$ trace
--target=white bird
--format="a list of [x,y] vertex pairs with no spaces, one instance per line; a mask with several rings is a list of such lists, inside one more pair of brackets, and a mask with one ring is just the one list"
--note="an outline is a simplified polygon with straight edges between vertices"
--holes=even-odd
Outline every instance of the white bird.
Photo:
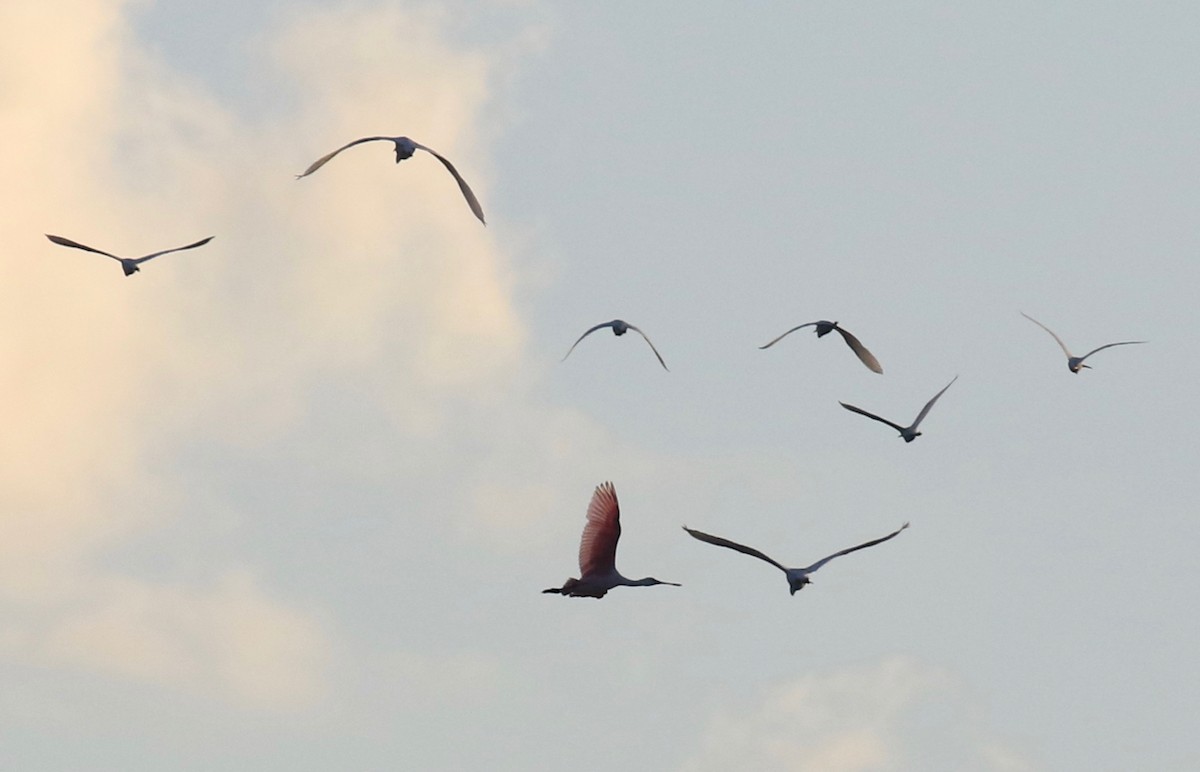
[[648,344],[665,370],[669,370],[665,364],[665,362],[652,342],[639,328],[620,319],[616,319],[609,322],[598,324],[590,328],[578,338],[561,361],[565,360],[579,343],[590,334],[604,327],[611,327],[615,336],[623,336],[629,329],[637,332]]
[[839,326],[837,321],[831,322],[822,320],[799,325],[791,329],[759,348],[764,349],[768,348],[794,331],[810,326],[815,326],[815,331],[818,338],[822,337],[832,331],[837,331],[843,339],[864,365],[874,372],[882,374],[883,370],[879,362],[874,356],[855,336]]
[[482,223],[486,224],[482,208],[477,198],[467,183],[449,160],[432,149],[403,136],[395,137],[373,136],[354,140],[316,160],[302,173],[295,177],[299,179],[312,174],[344,150],[359,144],[372,141],[389,141],[395,144],[396,164],[413,156],[416,150],[424,150],[438,159],[454,178],[473,213]]
[[903,439],[907,442],[911,442],[922,433],[917,428],[940,397],[957,379],[957,375],[946,386],[927,402],[910,426],[904,427],[852,405],[843,402],[839,402],[843,408],[885,424],[899,431]]
[[621,575],[615,567],[615,555],[621,531],[619,520],[619,508],[613,483],[606,482],[596,488],[587,511],[587,522],[583,531],[579,552],[580,579],[569,578],[561,588],[549,588],[542,592],[577,597],[602,598],[608,590],[618,586],[680,585],[676,583],[662,581],[649,577],[633,581]]
[[906,521],[900,528],[886,536],[849,548],[834,553],[809,566],[801,568],[788,568],[756,549],[716,536],[705,533],[683,526],[684,530],[694,538],[715,545],[731,549],[760,559],[784,571],[792,596],[812,581],[808,576],[834,558],[884,542],[895,537],[910,525]]
[[1060,346],[1068,359],[1068,368],[1073,373],[1077,373],[1084,368],[1091,369],[1091,366],[1084,364],[1084,360],[1097,352],[1114,346],[1146,343],[1148,341],[1126,341],[1106,344],[1094,349],[1081,357],[1074,357],[1063,342],[1056,334],[1044,325],[1021,311],[1023,316],[1036,324],[1051,335]]
[[139,264],[165,254],[192,249],[208,243],[213,237],[211,236],[185,246],[159,251],[136,259],[124,258],[90,247],[60,236],[45,234],[50,241],[59,245],[75,248],[109,257],[120,262],[125,276],[129,276],[139,271]]

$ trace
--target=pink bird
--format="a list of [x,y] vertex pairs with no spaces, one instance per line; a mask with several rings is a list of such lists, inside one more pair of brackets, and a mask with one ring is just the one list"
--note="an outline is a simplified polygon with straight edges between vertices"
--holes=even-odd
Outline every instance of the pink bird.
[[587,511],[587,521],[582,536],[579,553],[580,579],[569,578],[561,588],[549,588],[542,592],[577,597],[602,598],[609,590],[617,586],[647,586],[663,584],[680,587],[677,583],[661,581],[651,577],[635,580],[628,579],[620,574],[615,567],[615,555],[621,531],[619,519],[619,508],[614,486],[611,482],[606,482],[596,488]]

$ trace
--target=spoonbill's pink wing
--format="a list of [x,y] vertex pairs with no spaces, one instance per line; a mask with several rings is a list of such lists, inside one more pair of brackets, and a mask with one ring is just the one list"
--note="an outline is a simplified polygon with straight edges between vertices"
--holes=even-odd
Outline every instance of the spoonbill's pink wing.
[[596,488],[587,511],[587,521],[582,536],[579,555],[581,579],[590,575],[607,573],[615,570],[615,555],[620,534],[619,508],[614,486],[611,482],[605,482]]

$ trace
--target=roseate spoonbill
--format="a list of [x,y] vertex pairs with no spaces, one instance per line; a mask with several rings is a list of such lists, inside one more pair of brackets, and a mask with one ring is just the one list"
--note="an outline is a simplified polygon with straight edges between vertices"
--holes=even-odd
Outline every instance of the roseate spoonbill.
[[1023,316],[1036,324],[1051,335],[1066,355],[1068,360],[1067,365],[1071,373],[1077,373],[1084,368],[1091,369],[1091,366],[1084,364],[1084,360],[1097,352],[1114,346],[1146,343],[1148,341],[1126,341],[1106,344],[1094,349],[1081,357],[1074,357],[1063,342],[1056,334],[1044,325],[1021,311]]
[[453,176],[472,211],[479,220],[486,225],[484,214],[480,203],[467,183],[449,160],[429,147],[416,142],[407,137],[372,136],[354,140],[316,160],[302,173],[295,177],[299,179],[312,174],[344,150],[359,144],[372,141],[389,141],[395,144],[396,164],[413,156],[416,150],[423,150],[434,156]]
[[906,442],[911,442],[922,433],[917,428],[940,397],[957,379],[957,375],[946,386],[927,402],[914,421],[910,426],[904,427],[852,405],[843,402],[839,402],[843,408],[883,423],[897,430]]
[[635,580],[628,579],[620,574],[615,567],[615,555],[620,534],[619,509],[614,487],[611,482],[606,482],[596,488],[587,511],[587,522],[583,531],[579,552],[580,578],[569,578],[561,588],[549,588],[542,592],[568,596],[602,598],[608,590],[618,586],[680,585],[676,583],[661,581],[651,577]]
[[616,319],[609,322],[598,324],[589,329],[578,338],[561,361],[565,360],[579,343],[590,334],[604,327],[611,327],[615,336],[619,336],[624,335],[628,330],[632,330],[638,333],[648,344],[665,370],[669,370],[665,364],[665,362],[652,342],[639,328],[620,319]]
[[834,558],[879,544],[895,537],[910,525],[906,521],[900,528],[886,536],[836,552],[805,568],[788,568],[756,549],[716,536],[705,533],[683,526],[684,530],[693,537],[704,542],[734,550],[760,559],[784,571],[792,596],[812,581],[808,576]]
[[763,346],[758,347],[762,349],[767,349],[794,331],[810,326],[815,326],[816,337],[821,337],[832,331],[837,331],[846,343],[866,367],[876,373],[882,374],[883,370],[880,364],[873,354],[851,333],[838,325],[837,321],[831,322],[822,320],[799,325],[787,331]]
[[129,276],[139,271],[139,264],[165,254],[196,248],[208,243],[213,237],[211,236],[185,246],[159,251],[136,259],[124,258],[90,247],[60,236],[46,234],[47,238],[52,242],[59,245],[75,248],[109,257],[120,262],[125,276]]

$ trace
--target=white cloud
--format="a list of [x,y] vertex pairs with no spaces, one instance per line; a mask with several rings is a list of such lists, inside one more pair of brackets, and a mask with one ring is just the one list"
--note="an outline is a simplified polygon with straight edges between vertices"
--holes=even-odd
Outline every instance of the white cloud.
[[[214,690],[238,701],[283,708],[319,700],[336,645],[315,610],[271,592],[269,566],[254,566],[254,577],[214,561],[201,561],[207,580],[150,580],[98,569],[98,557],[135,539],[141,544],[188,503],[193,480],[167,462],[181,444],[201,442],[262,447],[285,441],[310,414],[314,393],[330,384],[353,384],[400,437],[428,437],[452,420],[461,401],[485,400],[515,380],[524,333],[510,299],[511,269],[490,232],[475,220],[440,163],[422,153],[397,167],[387,145],[366,146],[299,183],[291,177],[316,156],[354,137],[375,133],[408,133],[451,157],[488,208],[490,190],[481,122],[496,64],[485,54],[448,44],[439,13],[384,7],[300,11],[271,40],[280,87],[297,93],[298,114],[241,117],[145,51],[127,26],[128,2],[64,1],[0,7],[0,110],[14,179],[0,207],[7,275],[0,289],[0,399],[11,408],[0,464],[0,598],[7,604],[1,651],[188,689]],[[110,260],[49,244],[45,231],[132,256],[214,235],[203,249],[162,258],[127,279]]]
[[691,772],[727,769],[772,769],[802,772],[852,772],[869,770],[942,769],[979,769],[1012,771],[1032,768],[979,727],[977,715],[952,676],[906,657],[891,657],[879,662],[800,677],[774,689],[748,710],[726,710],[711,720],[703,749],[683,767]]

